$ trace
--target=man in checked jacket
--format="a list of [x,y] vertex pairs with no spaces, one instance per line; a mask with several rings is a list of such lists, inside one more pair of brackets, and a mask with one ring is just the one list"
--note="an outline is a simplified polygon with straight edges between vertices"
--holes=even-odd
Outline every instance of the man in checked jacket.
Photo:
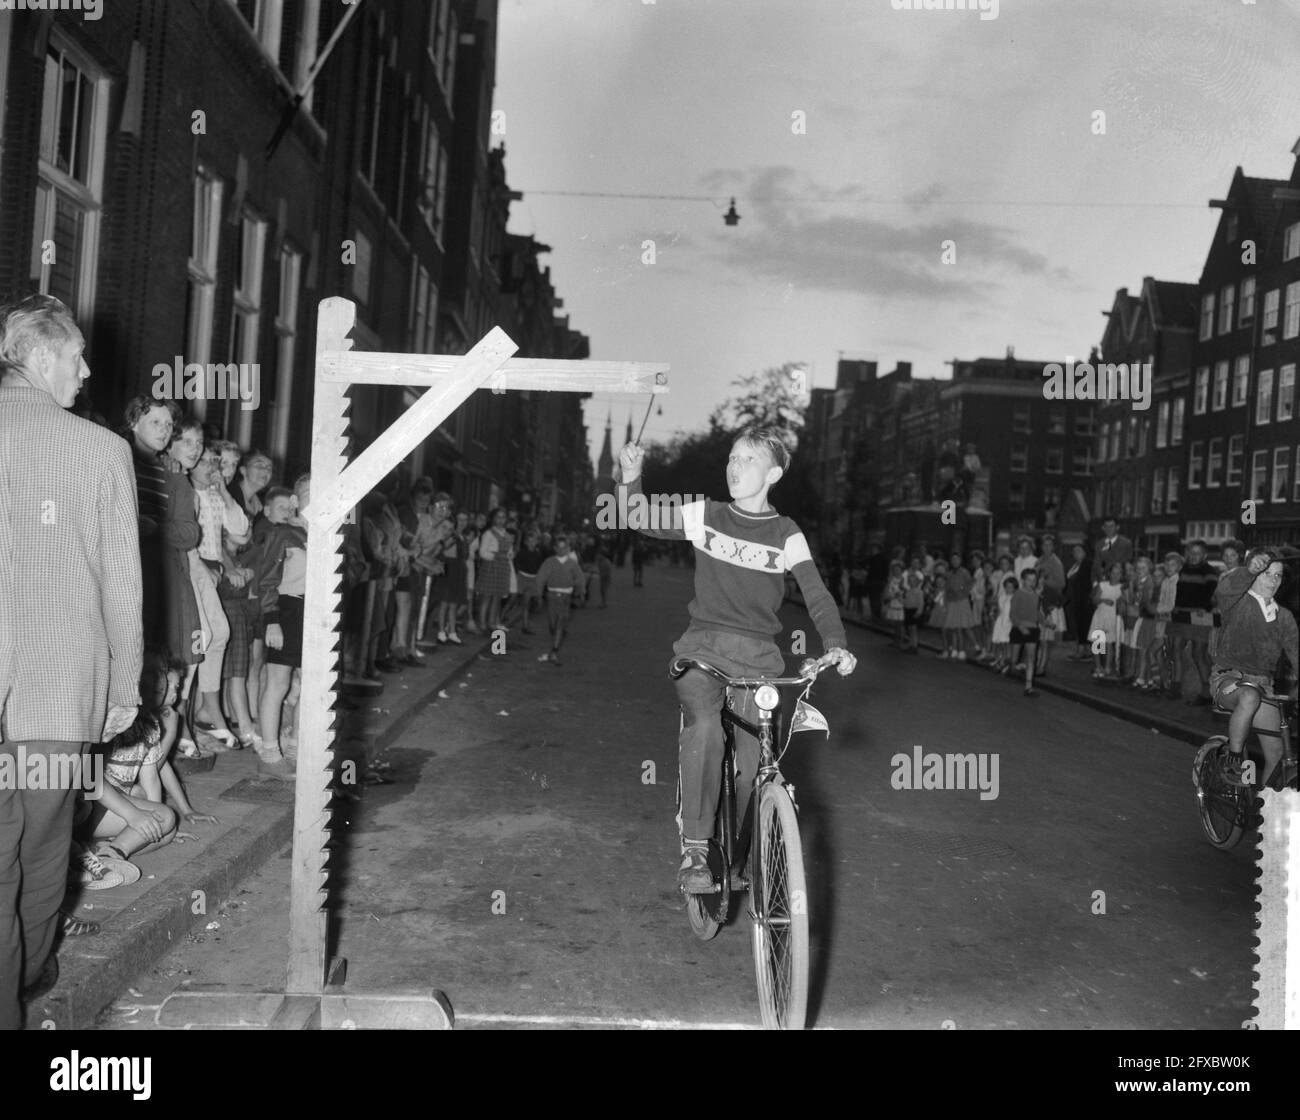
[[90,373],[81,355],[85,342],[68,309],[55,298],[35,295],[0,309],[0,1029],[20,1029],[22,990],[49,987],[58,970],[52,951],[65,890],[76,788],[83,775],[69,767],[89,742],[105,741],[131,725],[137,712],[142,652],[141,584],[135,482],[129,445],[111,432],[65,411]]

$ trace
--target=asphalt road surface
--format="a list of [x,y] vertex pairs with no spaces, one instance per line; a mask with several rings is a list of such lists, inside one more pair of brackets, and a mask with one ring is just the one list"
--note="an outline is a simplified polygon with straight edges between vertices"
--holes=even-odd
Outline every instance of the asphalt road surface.
[[[799,734],[782,767],[797,789],[810,897],[813,950],[812,1026],[835,1028],[1239,1028],[1252,1011],[1254,837],[1227,854],[1211,849],[1199,832],[1190,777],[1192,748],[1054,696],[1026,699],[1015,682],[932,658],[896,656],[874,633],[850,631],[859,670],[848,679],[824,675],[811,698],[829,720],[832,735]],[[443,989],[463,1026],[759,1025],[747,918],[703,944],[691,934],[675,884],[675,700],[666,671],[672,642],[686,625],[691,572],[651,567],[643,590],[630,587],[630,570],[616,571],[610,608],[578,611],[562,668],[537,662],[544,638],[509,634],[508,655],[480,660],[385,753],[394,782],[366,789],[338,840],[339,953],[349,960],[349,989]],[[149,1008],[182,983],[283,990],[289,859],[272,860],[220,917],[220,928],[180,945],[105,1016],[105,1027],[144,1026]],[[922,754],[976,754],[998,779],[995,798],[976,789],[894,788],[903,775],[893,759]],[[784,642],[809,621],[801,609],[788,607]]]

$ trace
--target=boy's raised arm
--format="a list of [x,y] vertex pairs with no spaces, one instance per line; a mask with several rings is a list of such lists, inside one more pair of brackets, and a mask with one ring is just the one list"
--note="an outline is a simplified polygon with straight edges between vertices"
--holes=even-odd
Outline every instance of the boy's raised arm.
[[846,648],[846,634],[835,603],[813,561],[804,535],[800,531],[789,538],[785,546],[786,561],[802,592],[806,608],[814,623],[823,642],[824,651]]
[[[617,486],[618,496],[611,496],[629,516],[627,526],[651,538],[670,540],[686,540],[687,536],[681,505],[677,503],[660,503],[653,517],[649,516],[650,511],[643,493],[640,480],[644,450],[634,443],[625,446],[620,453],[619,462],[623,482]],[[643,516],[631,517],[634,508],[641,509]]]

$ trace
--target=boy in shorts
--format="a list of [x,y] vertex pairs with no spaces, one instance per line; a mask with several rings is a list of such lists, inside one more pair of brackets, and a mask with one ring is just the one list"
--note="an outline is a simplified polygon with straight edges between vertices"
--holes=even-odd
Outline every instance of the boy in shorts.
[[281,708],[290,691],[294,670],[301,667],[306,567],[307,531],[299,513],[307,507],[310,494],[310,477],[304,474],[295,483],[294,493],[279,487],[268,490],[263,511],[269,527],[257,560],[252,586],[254,595],[259,601],[264,622],[268,680],[259,702],[261,735],[253,744],[259,756],[259,772],[286,781],[294,780],[295,748],[281,749]]
[[1025,697],[1034,697],[1039,695],[1033,686],[1037,646],[1040,640],[1041,601],[1037,587],[1037,570],[1027,567],[1022,571],[1020,587],[1012,596],[1010,606],[1011,631],[1010,642],[1012,649],[1011,665],[1018,664],[1022,654],[1025,668]]
[[552,649],[537,659],[542,662],[550,662],[556,666],[560,665],[559,652],[567,631],[571,605],[575,599],[581,601],[587,578],[576,557],[570,550],[568,536],[559,533],[554,540],[555,554],[543,560],[536,577],[536,589],[546,605],[548,623],[552,640]]
[[[640,529],[649,536],[691,542],[695,549],[695,596],[689,606],[691,624],[673,648],[675,656],[695,657],[734,677],[777,676],[784,672],[784,656],[774,640],[781,627],[777,612],[783,603],[785,572],[794,574],[826,651],[843,676],[851,672],[857,662],[845,647],[845,633],[834,602],[816,569],[805,538],[793,521],[778,514],[767,502],[768,491],[789,465],[789,455],[778,433],[771,429],[749,429],[734,442],[726,471],[732,502],[701,500],[671,507],[672,523],[668,528]],[[705,853],[713,830],[721,788],[724,741],[720,718],[726,687],[710,675],[692,668],[675,681],[684,721],[679,741],[680,821],[683,853],[678,873],[678,885],[685,893],[708,893],[714,888]],[[620,452],[620,466],[629,509],[640,490],[643,450],[633,442]],[[757,744],[750,736],[737,732],[737,789],[747,789],[757,768]],[[735,697],[740,718],[754,720],[753,692],[742,691]]]

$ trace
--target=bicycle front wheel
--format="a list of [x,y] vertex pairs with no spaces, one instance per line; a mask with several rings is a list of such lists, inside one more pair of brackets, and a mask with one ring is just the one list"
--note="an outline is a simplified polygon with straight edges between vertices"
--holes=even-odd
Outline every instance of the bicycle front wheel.
[[757,882],[751,884],[754,918],[753,949],[762,1018],[765,1028],[798,1030],[804,1028],[808,996],[809,951],[807,894],[796,810],[789,794],[779,780],[765,784],[760,791],[757,864]]
[[1230,849],[1238,843],[1242,835],[1243,799],[1251,796],[1250,791],[1228,783],[1222,770],[1227,749],[1224,737],[1215,737],[1205,743],[1198,753],[1196,776],[1198,810],[1203,830],[1210,843],[1218,849]]

